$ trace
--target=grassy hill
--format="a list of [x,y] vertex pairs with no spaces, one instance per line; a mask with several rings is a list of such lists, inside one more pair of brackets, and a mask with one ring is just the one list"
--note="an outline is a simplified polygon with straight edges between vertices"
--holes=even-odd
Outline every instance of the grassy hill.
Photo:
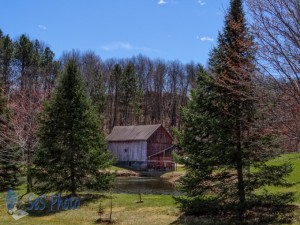
[[[198,219],[191,219],[188,221],[179,220],[180,213],[171,195],[142,195],[143,203],[137,204],[138,196],[133,194],[113,194],[113,213],[112,217],[116,219],[115,225],[138,225],[143,224],[156,225],[165,225],[169,224],[180,225],[186,224],[190,225],[199,224],[208,224]],[[95,221],[99,218],[97,213],[101,199],[105,211],[104,216],[108,216],[109,210],[110,200],[102,196],[109,194],[107,193],[103,193],[97,197],[87,198],[81,202],[80,208],[75,210],[70,210],[55,212],[44,214],[32,214],[17,221],[14,220],[6,211],[5,203],[3,197],[4,193],[0,193],[0,225],[11,225],[15,224],[24,225],[32,224],[47,225],[71,225],[76,224],[80,225],[95,224]],[[300,153],[296,154],[286,154],[270,162],[273,164],[288,161],[292,163],[294,170],[287,180],[290,182],[295,183],[295,185],[287,188],[281,187],[267,187],[268,190],[272,191],[287,192],[292,191],[296,193],[296,197],[295,204],[300,206]],[[25,187],[23,184],[17,192],[21,195],[25,192]],[[299,213],[294,223],[294,225],[300,224],[300,218]],[[184,172],[182,167],[178,173]],[[92,194],[90,193],[81,193],[81,195]],[[209,221],[213,224],[218,224],[213,221]],[[22,200],[27,200],[26,196]],[[92,193],[96,195],[100,193]]]

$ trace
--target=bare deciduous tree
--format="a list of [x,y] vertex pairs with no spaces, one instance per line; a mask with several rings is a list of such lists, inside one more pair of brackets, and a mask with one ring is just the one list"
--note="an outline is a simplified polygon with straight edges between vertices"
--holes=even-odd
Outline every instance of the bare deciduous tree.
[[277,128],[281,130],[282,134],[287,138],[286,141],[295,143],[294,150],[297,150],[300,142],[300,124],[298,119],[300,115],[300,85],[300,0],[247,0],[249,10],[253,20],[251,27],[256,39],[258,46],[258,51],[259,61],[263,73],[267,74],[274,79],[265,86],[274,90],[276,95],[276,107],[272,110],[277,119],[276,124]]
[[263,61],[265,67],[273,76],[275,73],[289,80],[293,86],[294,91],[299,93],[300,75],[300,2],[297,0],[291,0],[287,1],[283,0],[248,0],[249,9],[253,18],[253,23],[252,28],[259,46],[259,55]]
[[[38,114],[42,108],[42,101],[46,98],[47,94],[40,91],[31,90],[30,94],[29,96],[27,91],[17,90],[11,95],[10,105],[9,106],[13,113],[12,119],[11,121],[13,129],[15,133],[15,137],[13,141],[21,148],[22,154],[22,160],[25,164],[27,169],[31,168],[32,162],[32,158],[34,150],[37,144],[37,139],[36,135],[38,124]],[[27,191],[30,192],[32,185],[32,181],[31,177],[29,173],[27,173]]]

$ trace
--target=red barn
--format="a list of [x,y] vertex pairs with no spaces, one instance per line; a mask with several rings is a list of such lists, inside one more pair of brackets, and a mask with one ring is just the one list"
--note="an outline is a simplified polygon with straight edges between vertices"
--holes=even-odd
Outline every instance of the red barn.
[[127,126],[115,126],[112,131],[107,137],[108,144],[108,148],[113,154],[116,157],[118,166],[127,167],[131,167],[138,170],[152,169],[163,170],[170,170],[174,168],[173,158],[172,157],[173,143],[173,139],[169,132],[160,124],[155,125],[149,125]]

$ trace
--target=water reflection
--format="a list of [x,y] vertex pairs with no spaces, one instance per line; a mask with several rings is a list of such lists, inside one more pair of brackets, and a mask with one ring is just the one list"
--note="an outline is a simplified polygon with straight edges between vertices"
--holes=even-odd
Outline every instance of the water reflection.
[[119,193],[129,193],[158,194],[170,194],[174,195],[179,194],[174,184],[165,179],[158,177],[118,177],[115,181],[114,188],[114,192]]

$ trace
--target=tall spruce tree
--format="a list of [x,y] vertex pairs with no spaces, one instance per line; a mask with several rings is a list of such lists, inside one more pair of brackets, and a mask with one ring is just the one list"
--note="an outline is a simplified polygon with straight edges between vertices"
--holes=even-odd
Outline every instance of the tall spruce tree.
[[120,97],[119,99],[121,108],[120,109],[121,114],[120,123],[122,125],[132,125],[133,123],[134,118],[138,103],[138,98],[137,98],[139,93],[137,76],[134,67],[133,63],[129,63],[124,69],[121,75],[120,80]]
[[0,191],[7,190],[14,187],[19,184],[20,168],[20,150],[14,142],[14,133],[12,128],[10,124],[10,114],[7,105],[6,97],[4,97],[4,89],[3,84],[0,90]]
[[32,173],[37,184],[34,188],[40,192],[59,191],[57,192],[68,191],[75,195],[77,191],[84,188],[98,190],[107,189],[111,183],[112,177],[99,171],[111,166],[112,160],[111,156],[106,150],[106,145],[105,138],[102,131],[102,125],[90,100],[87,95],[87,91],[83,84],[83,80],[75,62],[70,60],[58,82],[56,90],[49,102],[45,107],[44,113],[41,117],[39,132],[39,148],[35,151],[34,166]]
[[185,212],[195,214],[236,212],[240,220],[244,218],[246,211],[255,205],[267,203],[275,203],[285,204],[293,199],[291,194],[280,195],[267,193],[260,195],[255,191],[266,185],[288,185],[285,179],[292,169],[289,164],[271,165],[266,162],[277,156],[279,152],[276,142],[276,138],[268,128],[265,112],[255,92],[255,77],[256,73],[254,44],[247,27],[241,0],[231,0],[229,10],[226,16],[224,30],[219,36],[217,48],[212,51],[208,71],[200,67],[196,87],[192,94],[192,99],[188,107],[182,110],[182,115],[185,126],[184,131],[178,134],[179,142],[185,151],[185,157],[180,159],[187,169],[187,175],[181,179],[182,189],[186,197],[177,198]]

